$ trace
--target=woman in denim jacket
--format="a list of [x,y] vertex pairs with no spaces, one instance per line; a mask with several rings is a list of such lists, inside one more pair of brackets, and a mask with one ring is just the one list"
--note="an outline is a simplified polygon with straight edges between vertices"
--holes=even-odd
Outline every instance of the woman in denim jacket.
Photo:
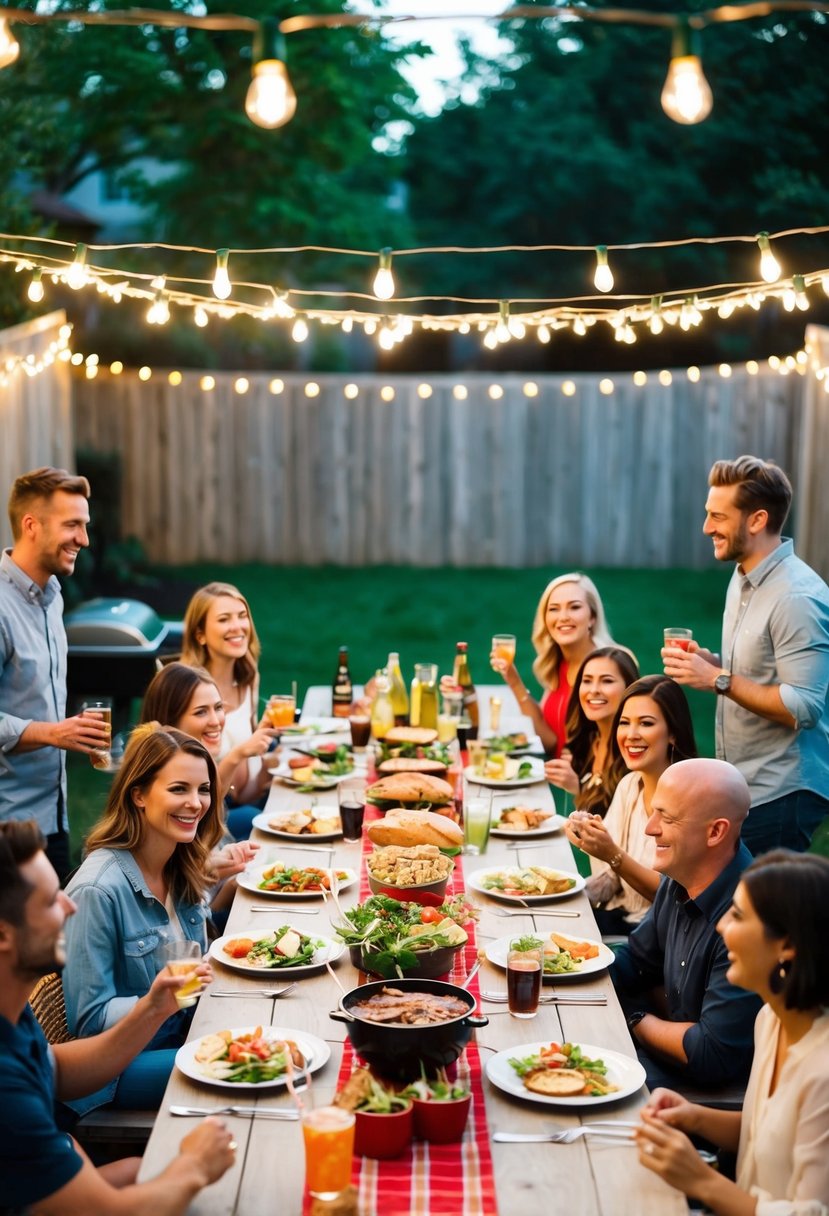
[[[204,745],[179,730],[147,726],[134,731],[112,787],[104,814],[87,839],[87,856],[66,890],[78,907],[66,926],[66,966],[63,977],[69,1030],[81,1037],[96,1034],[118,1021],[149,988],[159,968],[155,951],[163,943],[186,937],[206,948],[206,891],[210,885],[211,851],[222,836],[216,768]],[[115,1083],[74,1107],[83,1111],[112,1100],[116,1106],[146,1108],[159,1104],[172,1068],[176,1048],[185,1040],[191,1011],[180,1011],[169,1020]]]

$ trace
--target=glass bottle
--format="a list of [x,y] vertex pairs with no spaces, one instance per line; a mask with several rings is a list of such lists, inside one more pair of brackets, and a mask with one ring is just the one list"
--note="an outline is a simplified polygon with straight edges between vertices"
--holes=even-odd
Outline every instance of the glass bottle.
[[479,723],[479,711],[477,694],[471,675],[468,659],[468,647],[466,642],[458,642],[456,646],[456,653],[454,663],[454,683],[462,688],[463,696],[463,717],[469,721],[470,725],[467,732],[467,738],[477,739]]
[[390,689],[395,725],[406,725],[409,721],[409,697],[402,676],[398,652],[390,652],[387,667],[387,671],[391,685]]
[[348,718],[353,698],[353,684],[348,663],[348,650],[347,646],[340,646],[339,651],[338,665],[332,687],[332,708],[333,716],[339,718]]
[[385,669],[376,671],[374,683],[375,693],[371,711],[371,729],[372,735],[377,741],[382,741],[388,732],[395,724],[395,718],[391,694],[391,682]]
[[415,679],[413,683],[413,693],[417,685],[418,717],[417,723],[412,718],[412,724],[433,729],[437,731],[439,707],[438,703],[437,664],[433,663],[417,663],[415,667]]

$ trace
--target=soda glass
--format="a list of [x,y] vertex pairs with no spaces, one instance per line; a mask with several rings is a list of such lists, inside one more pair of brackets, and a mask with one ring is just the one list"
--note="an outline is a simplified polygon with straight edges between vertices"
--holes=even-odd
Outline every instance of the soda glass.
[[326,1201],[337,1199],[350,1185],[356,1119],[354,1113],[338,1107],[326,1106],[302,1112],[302,1124],[306,1162],[306,1183],[312,1197]]
[[542,943],[536,938],[520,938],[510,941],[507,962],[507,991],[509,1012],[514,1016],[526,1019],[534,1017],[538,1012],[543,965]]

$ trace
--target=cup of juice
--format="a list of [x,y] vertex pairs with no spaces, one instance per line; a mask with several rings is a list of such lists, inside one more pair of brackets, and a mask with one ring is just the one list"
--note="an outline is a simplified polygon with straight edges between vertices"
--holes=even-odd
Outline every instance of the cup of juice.
[[327,1106],[303,1112],[302,1123],[306,1162],[306,1184],[313,1197],[327,1201],[335,1199],[350,1186],[355,1127],[355,1114],[339,1107]]
[[668,627],[663,630],[664,647],[669,648],[677,648],[687,651],[693,638],[693,633],[691,629],[674,627]]
[[514,663],[516,651],[516,639],[515,635],[502,634],[495,634],[492,639],[492,657],[502,660],[510,664]]
[[[101,700],[85,702],[82,708],[83,713],[100,719],[105,726],[111,741],[112,729],[112,699],[106,698]],[[94,768],[105,771],[111,769],[112,759],[109,748],[100,748],[92,751],[89,755],[90,762]]]
[[269,697],[266,713],[270,726],[276,729],[293,725],[295,718],[295,697],[291,694],[276,694]]
[[202,948],[198,942],[183,939],[171,942],[165,942],[156,948],[155,957],[159,965],[159,969],[166,968],[170,974],[190,977],[187,982],[177,989],[174,994],[180,1010],[194,1005],[201,994],[202,984],[196,972],[196,968],[202,956]]
[[464,827],[464,853],[476,855],[485,852],[487,847],[489,837],[491,816],[490,800],[485,798],[466,798],[463,809]]

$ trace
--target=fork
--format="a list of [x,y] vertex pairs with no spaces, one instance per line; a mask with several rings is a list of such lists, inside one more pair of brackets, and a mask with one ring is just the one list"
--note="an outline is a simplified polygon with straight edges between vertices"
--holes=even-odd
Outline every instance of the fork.
[[[605,1006],[607,1002],[607,997],[604,993],[586,996],[550,994],[539,998],[539,1004],[576,1005],[597,1005]],[[506,1004],[508,1000],[507,994],[481,992],[481,999],[487,1002],[499,1004]]]
[[275,902],[273,905],[251,905],[248,910],[254,912],[264,912],[271,913],[278,916],[284,916],[287,911],[291,916],[298,915],[317,915],[319,911],[319,907],[314,909],[294,907],[280,909],[279,904]]
[[297,986],[296,981],[278,989],[270,989],[266,988],[237,990],[209,990],[210,997],[237,997],[243,999],[252,996],[256,996],[270,998],[277,998],[283,996]]
[[565,910],[542,910],[527,906],[520,911],[516,910],[509,910],[497,908],[492,910],[493,914],[500,917],[531,916],[556,916],[561,917],[576,918],[580,917],[581,913],[577,911]]
[[560,1143],[569,1144],[589,1134],[609,1141],[634,1143],[634,1138],[632,1130],[625,1130],[621,1124],[618,1131],[607,1128],[600,1128],[589,1125],[581,1125],[556,1132],[531,1134],[502,1132],[495,1132],[492,1138],[495,1142],[504,1143]]
[[247,1118],[260,1117],[288,1121],[298,1120],[299,1116],[298,1110],[291,1108],[282,1109],[261,1107],[251,1107],[232,1105],[210,1108],[204,1108],[179,1105],[172,1105],[168,1108],[171,1115],[186,1117],[199,1117],[213,1115],[234,1115]]

